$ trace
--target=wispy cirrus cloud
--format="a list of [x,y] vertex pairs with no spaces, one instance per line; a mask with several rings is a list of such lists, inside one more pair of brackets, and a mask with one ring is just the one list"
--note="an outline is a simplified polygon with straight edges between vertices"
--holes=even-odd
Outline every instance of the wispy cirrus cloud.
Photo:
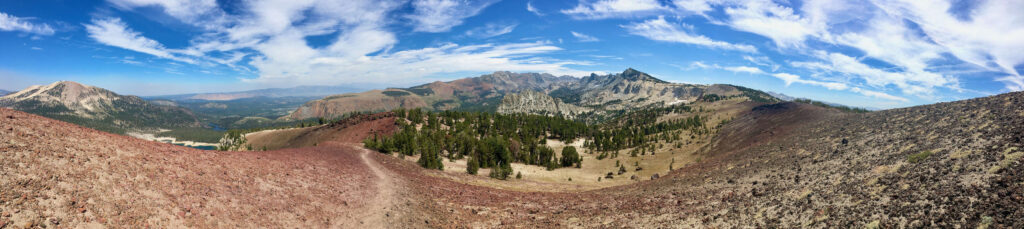
[[159,57],[189,63],[196,63],[192,60],[187,58],[178,57],[158,42],[128,28],[127,25],[118,18],[107,18],[103,19],[94,19],[91,24],[84,25],[89,35],[89,37],[100,43],[111,46],[148,54]]
[[516,23],[488,23],[483,26],[472,29],[465,32],[465,35],[475,37],[483,38],[487,38],[494,37],[510,33],[519,25]]
[[497,1],[493,0],[484,0],[480,1],[464,0],[415,0],[411,3],[415,9],[413,14],[406,16],[415,23],[415,31],[426,32],[442,32],[450,30],[453,27],[461,24],[464,19],[475,15],[488,6]]
[[657,0],[581,0],[576,7],[570,9],[562,10],[562,13],[578,19],[601,19],[621,17],[628,17],[648,16],[668,9]]
[[578,41],[583,42],[596,42],[601,40],[597,38],[589,35],[573,31],[570,31],[573,37],[577,38]]
[[5,12],[0,12],[0,31],[16,31],[29,33],[43,35],[51,35],[55,33],[55,31],[52,27],[47,24],[30,22],[30,20],[25,18],[18,17],[4,13]]
[[723,70],[735,73],[761,74],[767,74],[759,68],[755,67],[747,66],[721,66],[717,64],[707,64],[701,61],[693,61],[686,70],[698,69],[702,69]]
[[526,3],[526,10],[538,16],[544,16],[544,15],[540,10],[536,8],[532,5],[532,1]]
[[678,25],[668,22],[661,16],[656,19],[652,19],[637,23],[621,26],[631,34],[644,37],[653,40],[658,41],[680,43],[696,45],[713,48],[740,51],[745,52],[756,53],[757,49],[754,46],[742,44],[735,44],[727,42],[713,40],[705,36],[694,34],[685,30],[683,25]]
[[709,64],[699,61],[695,61],[689,65],[688,69],[709,69],[729,71],[735,73],[745,73],[753,75],[765,75],[773,77],[783,81],[787,87],[795,83],[823,87],[829,90],[838,91],[848,91],[870,97],[887,100],[903,102],[909,102],[909,99],[879,91],[864,89],[857,87],[851,86],[843,82],[806,79],[794,74],[781,72],[777,73],[768,73],[756,67],[746,66],[721,66],[717,64]]
[[862,80],[868,85],[879,88],[890,86],[895,86],[900,89],[903,93],[911,95],[930,96],[934,87],[952,87],[958,84],[957,78],[925,71],[888,71],[876,68],[863,63],[855,58],[839,53],[832,53],[821,51],[816,56],[825,61],[819,62],[791,62],[793,66],[806,69],[824,71],[827,73],[834,73],[851,78]]

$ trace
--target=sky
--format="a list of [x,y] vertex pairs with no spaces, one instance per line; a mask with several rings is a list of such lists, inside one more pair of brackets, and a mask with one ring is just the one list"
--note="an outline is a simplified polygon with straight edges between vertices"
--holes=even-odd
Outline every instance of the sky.
[[405,87],[435,81],[477,76],[495,71],[536,72],[575,76],[616,73],[631,67],[670,82],[705,84],[731,84],[829,102],[869,108],[894,108],[987,96],[1024,89],[1024,13],[1024,1],[1009,0],[967,1],[937,0],[815,0],[811,1],[783,0],[397,0],[240,0],[16,0],[0,2],[0,89],[19,90],[28,86],[70,80],[110,89],[119,93],[145,96],[203,92],[219,92],[307,85],[361,85],[369,87]]

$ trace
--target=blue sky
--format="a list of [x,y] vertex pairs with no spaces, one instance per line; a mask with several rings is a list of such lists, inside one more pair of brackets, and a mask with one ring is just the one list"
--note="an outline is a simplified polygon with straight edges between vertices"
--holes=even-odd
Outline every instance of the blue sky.
[[60,80],[71,80],[107,88],[123,94],[146,95],[228,91],[306,85],[410,86],[427,82],[475,76],[495,71],[536,72],[578,76],[620,72],[629,66],[668,81],[699,84],[728,83],[825,101],[865,107],[889,108],[956,100],[1024,90],[1024,18],[1017,10],[1024,9],[1023,1],[881,1],[663,0],[500,1],[434,0],[383,1],[379,0],[294,0],[270,1],[152,0],[67,1],[0,1],[0,89],[13,90]]

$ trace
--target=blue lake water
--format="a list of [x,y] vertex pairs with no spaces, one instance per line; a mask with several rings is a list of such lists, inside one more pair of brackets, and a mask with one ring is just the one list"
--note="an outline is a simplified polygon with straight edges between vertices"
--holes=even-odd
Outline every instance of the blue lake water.
[[[204,150],[216,150],[216,147],[214,146],[187,146],[192,148]],[[176,145],[181,146],[185,146],[184,144],[173,144]]]
[[218,125],[213,123],[209,123],[208,126],[212,129],[216,131],[225,131],[228,130]]

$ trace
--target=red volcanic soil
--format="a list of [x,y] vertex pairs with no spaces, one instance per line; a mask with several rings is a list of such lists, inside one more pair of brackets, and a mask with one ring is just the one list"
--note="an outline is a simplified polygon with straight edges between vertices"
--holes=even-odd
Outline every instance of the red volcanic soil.
[[254,133],[247,135],[248,143],[254,149],[277,149],[290,148],[311,147],[326,142],[359,143],[375,134],[384,135],[390,135],[396,130],[394,113],[388,112],[383,112],[374,114],[362,114],[325,125],[313,127],[279,130],[273,130]]
[[180,226],[203,227],[340,227],[348,228],[381,227],[398,223],[412,227],[422,227],[429,221],[429,211],[417,208],[420,199],[408,195],[402,181],[396,179],[373,159],[377,155],[351,144],[331,143],[316,147],[260,152],[232,152],[204,151],[106,133],[9,109],[0,109],[0,208],[0,227],[99,225],[136,228],[147,227],[163,228]]

